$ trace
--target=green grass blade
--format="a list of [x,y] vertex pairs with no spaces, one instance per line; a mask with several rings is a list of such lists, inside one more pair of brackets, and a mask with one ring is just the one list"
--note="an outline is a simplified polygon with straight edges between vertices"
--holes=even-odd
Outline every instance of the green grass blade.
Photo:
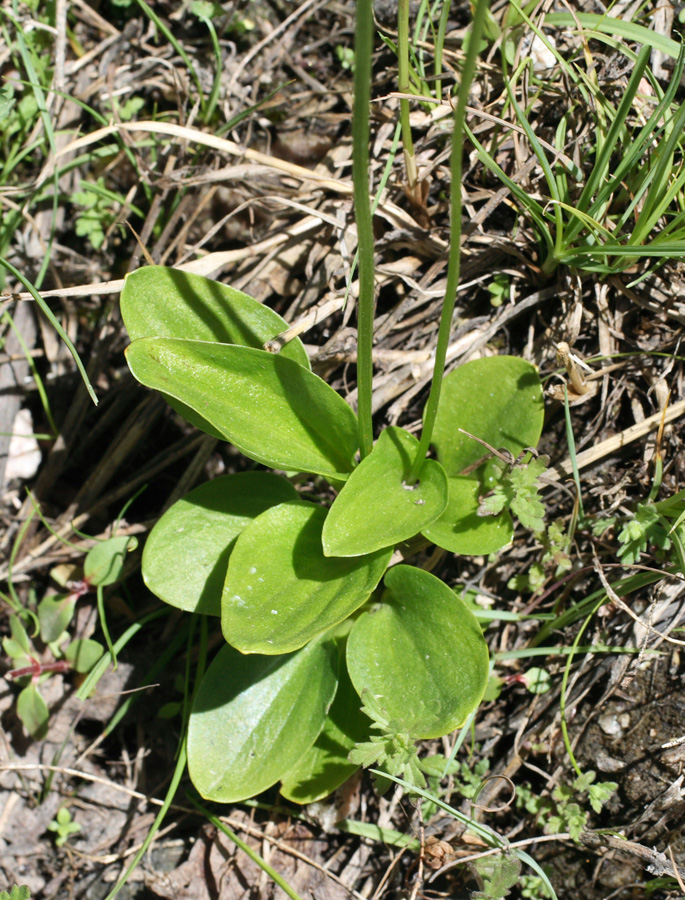
[[497,176],[516,198],[526,212],[530,215],[549,251],[553,250],[554,242],[548,227],[546,214],[544,208],[505,173],[479,141],[466,124],[465,131],[470,141],[476,149],[479,158],[484,165]]
[[[118,654],[139,631],[150,622],[171,613],[171,608],[165,607],[153,611],[132,624],[114,644],[114,651]],[[109,652],[103,655],[79,688],[76,694],[77,698],[86,701],[109,666],[112,659]]]
[[545,16],[544,25],[549,26],[555,26],[565,29],[577,30],[579,24],[583,30],[593,30],[602,34],[621,37],[627,40],[646,45],[661,52],[674,59],[678,57],[681,47],[680,43],[655,32],[644,26],[628,21],[606,15],[580,13],[550,13]]
[[126,870],[113,889],[104,900],[112,900],[125,885],[128,879],[143,857],[163,822],[170,807],[185,771],[187,758],[186,746],[184,740],[182,751],[179,755],[170,784],[161,807],[145,839]]
[[[650,51],[649,47],[644,47],[641,51],[623,97],[605,139],[601,150],[593,166],[592,170],[577,202],[577,208],[583,212],[588,212],[591,199],[595,194],[609,167],[612,155],[616,153],[619,135],[625,127],[626,119],[630,111],[644,71],[649,61]],[[578,233],[571,227],[567,235],[569,242]]]
[[168,27],[150,6],[143,0],[135,0],[143,12],[154,24],[169,42],[181,58],[187,67],[197,87],[201,107],[204,113],[206,106],[204,94],[201,82],[195,68],[186,52],[180,43]]
[[51,430],[51,434],[47,436],[49,440],[54,440],[58,436],[59,432],[53,417],[50,405],[45,387],[41,378],[30,350],[26,344],[11,315],[6,311],[3,316],[13,331],[27,362],[35,383],[41,403],[44,412]]
[[98,400],[81,359],[72,342],[46,303],[32,284],[6,259],[0,257],[0,265],[12,274],[26,289],[32,296],[52,325],[69,350],[91,398],[96,406],[98,404]]
[[270,878],[293,900],[301,900],[300,896],[290,886],[281,875],[271,868],[258,852],[254,850],[244,841],[227,825],[211,813],[192,795],[186,794],[188,800],[206,819],[232,841]]

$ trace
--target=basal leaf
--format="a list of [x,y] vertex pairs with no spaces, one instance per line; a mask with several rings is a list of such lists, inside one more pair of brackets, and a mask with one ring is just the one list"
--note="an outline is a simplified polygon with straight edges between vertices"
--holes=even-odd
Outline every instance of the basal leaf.
[[[283,318],[274,311],[245,294],[219,282],[176,269],[159,266],[147,266],[127,275],[121,298],[122,317],[132,341],[144,337],[164,337],[188,339],[249,346],[258,349],[263,349],[263,344],[289,327]],[[309,360],[300,339],[294,338],[279,353],[309,368]]]
[[152,529],[145,545],[142,560],[142,574],[147,587],[157,596],[170,605],[187,611],[218,616],[221,612],[221,598],[229,557],[238,536],[253,519],[272,506],[298,497],[296,490],[286,479],[268,472],[246,472],[219,477],[196,488],[168,509]]
[[[235,289],[204,277],[161,266],[149,266],[128,274],[121,297],[121,312],[131,340],[147,337],[170,337],[240,345],[263,350],[263,344],[287,328],[286,322],[274,311]],[[165,394],[165,399],[184,418],[200,429],[221,440],[224,435],[199,413],[177,398]],[[309,361],[301,341],[297,338],[285,345],[279,353],[310,369]]]
[[348,638],[347,663],[353,685],[360,695],[366,689],[375,696],[394,730],[403,732],[415,739],[439,738],[457,728],[478,705],[484,693],[488,676],[488,651],[478,622],[459,597],[436,577],[421,569],[401,565],[390,569],[385,578],[386,591],[378,608],[371,612],[365,612],[357,619]]
[[280,656],[243,655],[230,646],[223,647],[210,665],[201,684],[191,712],[187,741],[189,773],[194,785],[203,797],[219,802],[235,802],[258,794],[278,781],[312,746],[323,726],[337,687],[337,651],[333,642],[314,641],[292,654]]
[[328,558],[323,555],[321,537],[326,515],[325,508],[311,503],[289,502],[273,507],[260,515],[241,534],[230,557],[222,601],[222,630],[227,641],[243,652],[279,654],[295,650],[346,618],[363,604],[377,585],[386,569],[392,553],[389,549],[354,558]]
[[389,427],[382,432],[372,451],[356,468],[332,505],[323,530],[323,545],[326,556],[355,556],[393,545],[413,536],[438,518],[447,506],[447,479],[441,465],[433,460],[426,460],[414,485],[407,485],[406,480],[418,446],[417,439],[401,428]]
[[348,754],[357,743],[369,740],[369,720],[361,711],[361,701],[353,687],[343,662],[341,666],[339,686],[336,695],[321,732],[310,749],[282,779],[281,794],[290,801],[301,804],[313,803],[329,795],[354,774],[358,767],[348,761]]
[[510,515],[505,511],[496,517],[490,516],[485,517],[477,515],[479,504],[480,483],[473,477],[456,476],[448,478],[449,490],[449,503],[447,509],[438,519],[423,530],[424,536],[438,546],[451,552],[466,555],[486,555],[495,552],[510,542],[513,536],[513,527]]
[[218,433],[249,457],[274,468],[315,473],[344,480],[352,469],[357,443],[356,416],[346,402],[320,378],[288,358],[247,347],[163,338],[145,338],[133,342],[125,351],[131,371],[140,382],[180,400],[207,420]]
[[444,378],[433,438],[438,458],[449,476],[457,475],[489,452],[484,446],[460,432],[460,428],[487,442],[497,450],[506,448],[516,456],[527,446],[535,446],[540,438],[544,413],[541,383],[536,368],[525,360],[510,356],[498,356],[474,360],[459,367]]

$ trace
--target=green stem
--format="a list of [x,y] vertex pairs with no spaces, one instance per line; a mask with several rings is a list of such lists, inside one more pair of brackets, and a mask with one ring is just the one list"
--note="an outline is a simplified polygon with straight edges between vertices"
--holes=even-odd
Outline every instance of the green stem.
[[362,459],[370,453],[373,445],[372,403],[373,364],[372,359],[374,315],[374,243],[369,193],[368,163],[369,125],[369,110],[371,95],[372,56],[373,48],[373,17],[371,0],[358,0],[356,18],[353,123],[353,172],[354,206],[358,237],[359,259],[358,339],[357,362],[359,445]]
[[[398,91],[405,94],[410,92],[409,69],[409,0],[399,0],[398,5]],[[400,118],[408,189],[413,195],[417,179],[417,170],[410,123],[408,99],[400,99]]]
[[479,0],[476,4],[467,54],[464,62],[454,115],[454,126],[451,151],[450,221],[451,233],[446,290],[441,315],[430,394],[426,407],[419,447],[407,480],[412,485],[417,479],[430,445],[439,403],[444,369],[451,331],[460,273],[461,216],[462,208],[461,188],[464,135],[464,122],[470,87],[475,72],[479,47],[487,10],[487,0]]
[[451,0],[443,0],[437,35],[435,41],[434,68],[434,73],[436,77],[435,88],[435,96],[439,101],[442,97],[442,81],[440,77],[442,73],[442,63],[445,38],[451,3]]

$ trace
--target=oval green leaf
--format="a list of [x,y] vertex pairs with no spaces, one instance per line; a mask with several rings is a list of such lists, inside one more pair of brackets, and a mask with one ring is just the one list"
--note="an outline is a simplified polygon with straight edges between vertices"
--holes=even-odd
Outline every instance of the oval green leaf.
[[527,446],[535,447],[542,431],[544,409],[541,382],[536,368],[525,360],[510,356],[498,356],[474,360],[459,367],[444,378],[433,436],[438,458],[449,476],[457,475],[489,452],[483,445],[461,433],[459,427],[487,442],[496,449],[506,448],[516,456]]
[[290,500],[297,500],[297,491],[286,479],[268,472],[246,472],[219,477],[196,488],[169,508],[154,526],[146,542],[142,558],[142,574],[146,585],[155,595],[171,606],[191,612],[219,616],[221,612],[221,598],[229,557],[238,536],[249,523],[271,506]]
[[41,640],[46,644],[58,639],[67,628],[72,619],[78,598],[78,594],[59,594],[43,598],[38,605],[37,612],[40,625],[40,632]]
[[385,577],[386,590],[378,610],[363,613],[355,623],[348,639],[347,660],[349,673],[357,693],[369,690],[397,729],[415,739],[430,739],[442,736],[456,729],[478,705],[484,693],[488,677],[488,650],[478,622],[459,597],[436,577],[421,569],[400,565],[390,570]]
[[125,562],[126,554],[136,549],[138,545],[137,537],[121,535],[97,542],[85,557],[84,564],[84,578],[93,586],[105,586],[113,584],[121,578]]
[[327,513],[323,507],[304,502],[287,502],[273,507],[260,515],[241,534],[230,557],[222,601],[222,628],[224,636],[231,645],[246,653],[281,654],[297,649],[349,616],[367,600],[385,572],[392,553],[391,548],[351,559],[324,557],[320,538]]
[[333,642],[316,641],[290,655],[280,656],[243,655],[230,646],[223,647],[210,665],[200,686],[190,717],[187,742],[189,773],[194,785],[203,797],[219,802],[235,802],[254,796],[277,782],[312,746],[323,726],[337,687],[337,651]]
[[405,482],[418,447],[417,438],[402,429],[394,426],[384,430],[370,453],[353,472],[331,507],[323,532],[323,546],[325,555],[345,557],[355,556],[391,546],[415,535],[441,515],[447,506],[448,498],[447,478],[441,465],[434,460],[426,459],[420,471],[418,480],[412,487]]
[[356,744],[369,740],[370,719],[361,711],[361,701],[353,686],[343,662],[341,667],[337,692],[321,732],[310,749],[282,779],[281,793],[286,799],[299,804],[308,804],[322,799],[334,791],[356,772],[359,767],[348,762],[348,754]]
[[218,433],[250,458],[274,468],[310,472],[345,480],[352,467],[357,445],[357,420],[349,404],[320,378],[288,358],[247,347],[163,338],[144,338],[133,342],[125,352],[131,371],[138,381],[180,400],[207,420]]
[[91,670],[104,654],[104,647],[97,641],[91,639],[77,638],[68,645],[65,651],[65,657],[72,669],[83,674],[87,673]]
[[[262,349],[264,344],[286,329],[288,325],[280,315],[247,295],[228,286],[204,277],[161,266],[147,266],[127,275],[121,297],[121,311],[123,320],[132,341],[144,337],[166,337],[199,340],[228,344],[236,344]],[[290,358],[306,368],[310,367],[306,352],[299,338],[294,338],[280,351],[280,355]]]
[[446,511],[422,532],[424,536],[438,546],[453,553],[464,555],[487,555],[495,552],[511,542],[513,535],[513,526],[511,517],[506,510],[497,516],[478,516],[480,484],[474,477],[454,476],[448,479],[449,489],[449,502]]
[[49,711],[46,703],[35,684],[31,681],[20,693],[17,698],[17,715],[33,739],[40,740],[46,737],[48,730]]

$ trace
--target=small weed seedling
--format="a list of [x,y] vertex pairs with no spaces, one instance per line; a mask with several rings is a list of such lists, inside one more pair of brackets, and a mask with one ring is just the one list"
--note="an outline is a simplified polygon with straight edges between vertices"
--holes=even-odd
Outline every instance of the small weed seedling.
[[[520,516],[530,509],[537,526],[539,517],[534,495],[538,463],[503,474],[466,431],[514,458],[538,443],[543,421],[542,391],[537,369],[522,359],[504,356],[475,360],[443,377],[459,275],[460,184],[465,107],[476,61],[476,41],[467,54],[455,109],[452,154],[452,246],[432,384],[420,440],[402,427],[386,427],[374,444],[372,422],[372,356],[374,305],[373,238],[368,186],[369,107],[373,28],[371,2],[357,4],[353,170],[355,211],[359,237],[358,414],[327,383],[313,373],[302,342],[292,339],[277,355],[262,348],[288,326],[275,312],[228,286],[176,270],[151,266],[128,275],[121,298],[122,314],[131,339],[126,355],[131,372],[143,385],[160,391],[179,414],[202,430],[233,445],[254,462],[282,472],[309,474],[313,499],[304,499],[283,474],[255,470],[220,477],[191,491],[163,515],[148,537],[141,564],[148,588],[172,607],[219,619],[226,643],[211,662],[194,696],[187,732],[188,768],[201,796],[224,803],[247,799],[280,781],[283,796],[301,804],[321,799],[346,780],[358,766],[374,764],[419,786],[424,783],[415,742],[450,734],[480,704],[488,679],[488,650],[476,618],[456,593],[422,567],[389,564],[397,546],[421,548],[431,543],[453,553],[487,555],[511,541],[514,529],[507,504]],[[480,498],[503,485],[506,495],[498,510],[479,516]],[[475,4],[474,33],[482,27],[486,3]],[[330,506],[321,500],[338,492]],[[437,458],[426,457],[432,443]]]
[[56,834],[55,843],[57,847],[61,847],[65,845],[72,834],[78,833],[82,827],[79,823],[73,821],[71,814],[68,808],[64,806],[59,809],[54,819],[47,826],[48,830]]
[[31,900],[31,893],[30,888],[26,885],[19,886],[14,884],[9,892],[5,891],[0,891],[0,900]]
[[619,785],[614,782],[595,782],[596,772],[589,770],[576,778],[572,784],[560,784],[553,791],[550,797],[537,796],[530,787],[524,785],[517,788],[516,805],[535,816],[538,823],[546,833],[552,834],[568,832],[574,841],[578,841],[581,833],[587,826],[590,814],[583,804],[588,803],[594,812],[599,813]]
[[[66,592],[44,597],[38,604],[35,613],[20,610],[10,615],[10,636],[3,639],[3,649],[14,665],[7,677],[16,680],[22,689],[17,698],[17,714],[30,735],[38,741],[47,735],[49,716],[48,707],[39,689],[40,684],[55,673],[72,671],[82,674],[89,673],[102,657],[105,648],[99,642],[88,638],[72,639],[69,630],[79,598],[90,591],[96,591],[101,624],[112,660],[117,664],[107,628],[104,607],[103,588],[116,582],[121,577],[126,553],[136,545],[135,538],[117,536],[98,542],[85,556],[82,580],[69,581],[64,585]],[[31,639],[21,619],[25,612],[36,621],[36,634]],[[44,651],[40,652],[34,646],[35,637],[39,639]],[[45,663],[38,658],[45,655],[46,650],[53,658]]]

